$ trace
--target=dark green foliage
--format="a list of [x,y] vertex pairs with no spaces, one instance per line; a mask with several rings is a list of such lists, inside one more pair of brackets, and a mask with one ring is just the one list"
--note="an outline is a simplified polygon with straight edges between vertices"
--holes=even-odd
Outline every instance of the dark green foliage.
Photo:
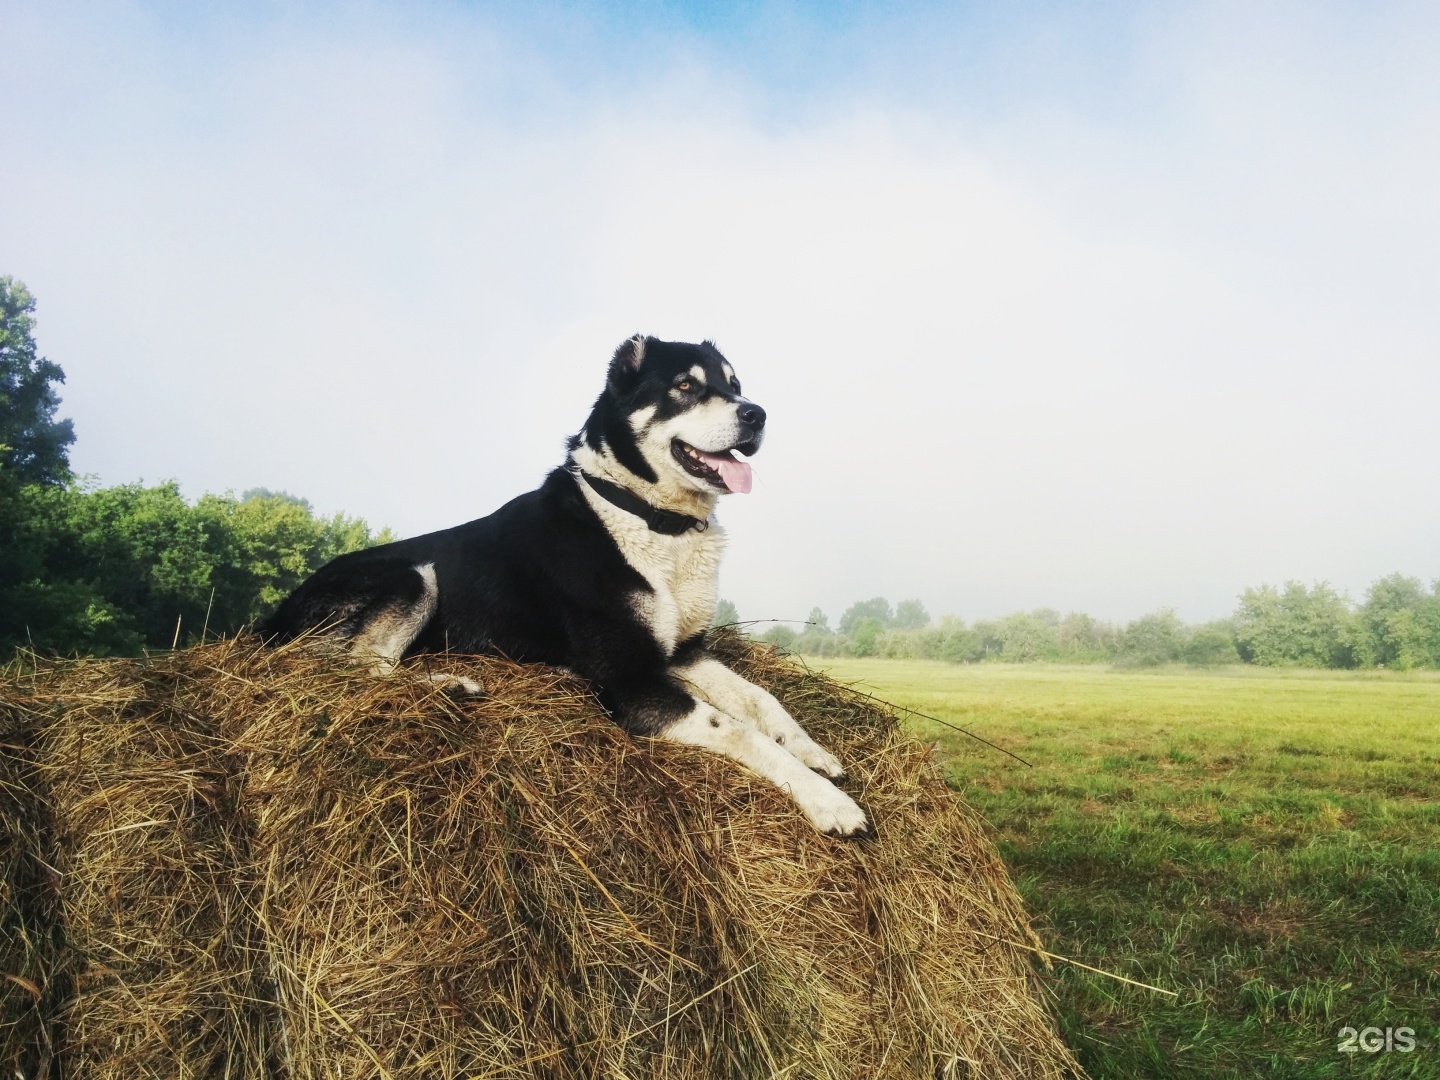
[[59,401],[54,384],[64,383],[64,372],[57,364],[38,356],[33,336],[35,300],[23,284],[10,276],[0,276],[0,484],[12,489],[24,484],[57,485],[69,477],[67,448],[74,440],[72,421],[53,418]]
[[134,484],[101,489],[34,484],[12,491],[2,508],[13,556],[0,568],[0,652],[7,656],[15,646],[26,645],[45,653],[134,654],[145,648],[167,648],[174,640],[194,640],[203,632],[232,633],[267,612],[302,579],[336,555],[388,539],[388,533],[374,538],[365,522],[340,515],[317,518],[303,500],[279,493],[249,494],[243,499],[207,494],[192,506],[173,482],[150,487]]

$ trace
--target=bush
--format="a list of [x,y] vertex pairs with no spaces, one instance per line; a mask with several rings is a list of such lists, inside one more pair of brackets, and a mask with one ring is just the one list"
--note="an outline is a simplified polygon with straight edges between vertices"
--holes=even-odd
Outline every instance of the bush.
[[1196,666],[1214,666],[1241,663],[1240,657],[1236,649],[1233,623],[1228,620],[1221,620],[1192,628],[1188,633],[1181,647],[1180,658],[1186,663]]
[[176,638],[195,639],[205,630],[230,634],[268,612],[305,577],[338,554],[392,539],[387,530],[375,537],[364,521],[340,515],[317,517],[303,500],[264,491],[241,497],[206,495],[192,506],[172,482],[149,487],[133,484],[100,489],[76,485],[31,485],[15,491],[0,510],[12,527],[16,550],[23,553],[0,569],[0,651],[24,644],[50,654],[133,655],[145,648],[168,648]]

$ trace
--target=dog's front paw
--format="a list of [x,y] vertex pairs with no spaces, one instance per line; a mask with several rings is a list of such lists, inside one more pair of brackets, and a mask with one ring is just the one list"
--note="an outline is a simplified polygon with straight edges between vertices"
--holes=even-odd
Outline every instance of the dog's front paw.
[[812,793],[801,804],[802,810],[817,830],[823,833],[843,837],[852,837],[870,834],[870,827],[864,812],[854,800],[834,786],[827,783],[823,788]]
[[845,777],[845,769],[837,758],[807,736],[802,734],[790,738],[782,743],[789,752],[807,767],[832,780]]

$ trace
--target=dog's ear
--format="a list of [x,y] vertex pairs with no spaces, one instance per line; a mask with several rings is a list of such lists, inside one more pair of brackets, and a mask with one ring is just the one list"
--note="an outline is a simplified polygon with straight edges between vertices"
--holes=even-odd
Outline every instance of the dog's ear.
[[646,339],[642,334],[636,334],[618,347],[613,356],[608,375],[608,387],[615,394],[624,395],[634,388],[645,359]]

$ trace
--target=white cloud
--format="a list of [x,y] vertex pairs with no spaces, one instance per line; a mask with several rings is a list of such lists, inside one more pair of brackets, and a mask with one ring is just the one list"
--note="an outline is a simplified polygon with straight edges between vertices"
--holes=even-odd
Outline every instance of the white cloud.
[[[756,116],[754,86],[703,67],[656,64],[643,83],[572,82],[493,28],[446,24],[445,34],[330,33],[313,24],[236,32],[198,62],[139,15],[63,24],[32,15],[32,61],[3,85],[30,112],[21,154],[1,176],[0,249],[41,300],[41,345],[69,372],[65,409],[77,420],[76,464],[110,482],[178,476],[192,492],[265,484],[414,533],[483,513],[537,481],[594,398],[610,348],[633,330],[719,341],[774,421],[752,496],[725,505],[735,539],[723,586],[746,617],[793,616],[881,592],[972,617],[1045,603],[1124,618],[1168,602],[1193,619],[1225,613],[1239,588],[1263,579],[1327,577],[1353,590],[1390,569],[1435,575],[1440,523],[1431,477],[1440,439],[1429,415],[1437,388],[1437,98],[1414,43],[1397,29],[1371,29],[1358,76],[1330,77],[1350,51],[1332,26],[1261,26],[1244,50],[1231,49],[1235,15],[1213,14],[1145,29],[1137,63],[1168,103],[1136,117],[1093,116],[1055,99],[985,122],[872,94],[790,124]],[[116,60],[122,43],[145,63]]]

